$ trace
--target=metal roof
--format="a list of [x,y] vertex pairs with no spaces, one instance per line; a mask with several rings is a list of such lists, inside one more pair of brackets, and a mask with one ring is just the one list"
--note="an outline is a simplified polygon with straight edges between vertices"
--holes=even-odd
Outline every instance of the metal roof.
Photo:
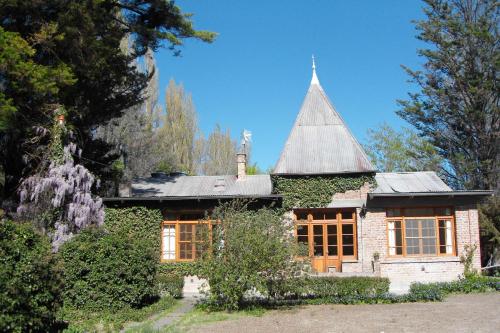
[[442,192],[450,192],[453,190],[448,186],[439,178],[435,172],[429,171],[422,172],[402,172],[382,173],[378,173],[374,176],[378,187],[371,193],[383,193],[387,194],[392,193],[410,193],[417,192],[421,193]]
[[332,105],[322,88],[313,68],[313,78],[299,113],[275,168],[273,174],[287,174],[291,175],[312,174],[329,174],[374,172],[375,170],[363,149],[354,137],[339,114]]
[[143,178],[134,180],[131,185],[132,197],[215,197],[244,196],[248,197],[257,196],[268,196],[272,194],[272,185],[270,175],[248,175],[242,180],[238,180],[236,176],[232,175],[214,176],[196,176],[176,175],[174,176],[167,176]]

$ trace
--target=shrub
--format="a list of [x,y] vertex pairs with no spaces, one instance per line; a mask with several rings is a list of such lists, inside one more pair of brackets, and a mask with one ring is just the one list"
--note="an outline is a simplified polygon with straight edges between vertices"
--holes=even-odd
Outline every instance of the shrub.
[[89,228],[75,237],[61,248],[60,253],[64,267],[64,275],[65,287],[63,293],[65,305],[95,311],[106,309],[117,309],[127,307],[140,307],[150,302],[158,296],[155,281],[158,260],[155,249],[151,249],[150,243],[125,233],[110,233],[102,229]]
[[55,313],[60,305],[60,284],[59,275],[55,267],[55,263],[48,238],[37,233],[31,225],[25,224],[16,224],[10,221],[0,222],[0,331],[5,332],[49,331],[55,320]]
[[219,206],[212,216],[212,221],[221,221],[213,231],[212,253],[202,258],[202,275],[207,278],[210,286],[207,302],[211,308],[221,308],[229,310],[236,310],[242,306],[245,295],[258,293],[270,298],[281,297],[282,288],[280,287],[286,279],[298,275],[301,271],[301,262],[294,260],[297,247],[293,234],[293,224],[284,222],[281,214],[275,210],[266,208],[255,211],[246,210],[246,204],[239,202]]
[[331,297],[362,296],[379,296],[388,293],[390,281],[386,278],[370,277],[309,277],[296,280],[297,287],[296,292],[300,293],[299,296],[309,298],[326,298]]
[[182,297],[182,292],[184,284],[184,280],[183,275],[173,274],[158,272],[155,279],[157,287],[158,293],[161,297],[170,296],[175,297],[173,298],[178,298]]

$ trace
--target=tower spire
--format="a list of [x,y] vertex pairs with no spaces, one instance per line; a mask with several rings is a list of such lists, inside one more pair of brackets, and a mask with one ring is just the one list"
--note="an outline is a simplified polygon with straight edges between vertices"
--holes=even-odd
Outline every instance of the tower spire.
[[319,81],[317,76],[316,73],[316,68],[314,55],[312,55],[312,69],[313,73],[312,74],[311,85],[315,84],[318,85],[319,85]]

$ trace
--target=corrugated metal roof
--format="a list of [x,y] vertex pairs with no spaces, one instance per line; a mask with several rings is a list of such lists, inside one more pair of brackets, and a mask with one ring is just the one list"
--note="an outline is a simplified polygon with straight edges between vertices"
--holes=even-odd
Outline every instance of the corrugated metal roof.
[[143,178],[134,180],[131,185],[132,193],[132,197],[182,197],[211,196],[215,197],[222,196],[262,196],[271,195],[272,191],[272,185],[270,175],[247,175],[244,180],[238,180],[236,176],[232,175],[214,176],[191,176],[179,175],[177,176],[170,176]]
[[296,120],[287,140],[278,162],[274,170],[273,174],[329,174],[371,172],[375,170],[364,151],[352,134],[339,114],[332,105],[313,73],[313,79]]
[[448,186],[439,178],[435,172],[429,171],[423,172],[406,172],[384,173],[377,173],[375,177],[377,187],[372,193],[394,193],[429,192],[450,192],[453,190]]

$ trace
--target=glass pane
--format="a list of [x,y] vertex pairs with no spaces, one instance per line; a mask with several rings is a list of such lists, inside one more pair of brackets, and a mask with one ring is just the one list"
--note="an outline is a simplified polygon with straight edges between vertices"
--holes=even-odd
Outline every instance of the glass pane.
[[193,259],[192,244],[193,243],[180,243],[180,259]]
[[343,224],[342,227],[342,234],[353,234],[353,229],[354,231],[353,224]]
[[352,220],[353,218],[353,212],[351,211],[348,212],[344,211],[345,212],[341,212],[341,216],[342,220]]
[[354,244],[354,243],[353,239],[354,241],[353,235],[342,235],[342,244],[345,245],[350,245]]
[[314,246],[314,256],[323,256],[323,246]]
[[299,243],[308,244],[308,226],[306,225],[297,225],[297,239]]
[[337,233],[337,225],[327,225],[327,233],[330,235],[336,235]]
[[452,248],[452,239],[451,220],[440,220],[438,221],[439,231],[439,253],[444,254],[451,254],[453,253]]
[[324,255],[323,244],[323,226],[321,225],[314,225],[313,227],[313,231],[314,251],[314,256],[322,256]]
[[343,255],[346,256],[350,256],[354,255],[354,246],[352,245],[348,245],[350,246],[343,245],[342,250],[343,248]]
[[175,259],[175,254],[176,256],[175,249],[176,251],[175,236],[175,225],[164,225],[163,228],[163,240],[162,259],[171,260]]
[[338,249],[336,245],[334,246],[330,246],[329,244],[328,249],[328,255],[331,256],[337,256],[338,254]]
[[192,234],[194,225],[192,224],[180,224],[180,241],[191,241],[192,239]]
[[304,221],[308,220],[308,213],[303,211],[301,211],[296,212],[298,211],[295,212],[297,220],[304,220]]
[[330,246],[334,246],[332,245],[336,246],[338,241],[337,236],[338,235],[329,235],[328,238],[328,245]]

